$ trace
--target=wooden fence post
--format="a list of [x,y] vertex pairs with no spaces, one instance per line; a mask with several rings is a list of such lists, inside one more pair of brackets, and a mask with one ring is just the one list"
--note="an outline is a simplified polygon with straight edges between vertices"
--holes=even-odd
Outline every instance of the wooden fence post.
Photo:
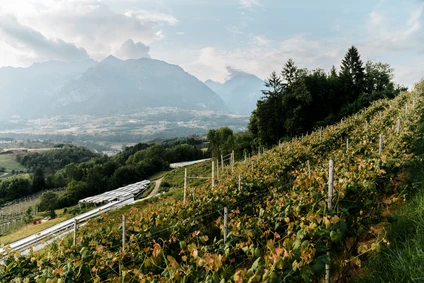
[[74,219],[74,227],[73,242],[74,247],[76,244],[77,228],[77,219]]
[[125,242],[126,226],[126,219],[125,215],[122,215],[122,249],[124,252],[125,248]]
[[349,146],[349,140],[347,137],[346,142],[346,152],[348,152]]
[[379,154],[383,153],[382,152],[383,142],[383,134],[380,134],[379,139]]
[[212,188],[214,188],[214,171],[215,165],[213,159],[212,161]]
[[224,207],[224,245],[226,242],[227,238],[228,222],[228,212],[227,207]]
[[[328,189],[328,204],[327,206],[328,210],[331,210],[332,208],[333,188],[334,174],[334,161],[331,159],[329,163],[329,170]],[[326,283],[330,283],[330,266],[331,265],[327,264],[325,266],[325,272],[326,270],[325,277],[325,281]],[[330,259],[330,251],[327,251],[327,255]]]
[[238,181],[238,189],[240,192],[241,188],[241,177],[239,174]]
[[185,168],[184,183],[184,197],[183,202],[184,204],[186,203],[186,199],[187,183],[187,168]]

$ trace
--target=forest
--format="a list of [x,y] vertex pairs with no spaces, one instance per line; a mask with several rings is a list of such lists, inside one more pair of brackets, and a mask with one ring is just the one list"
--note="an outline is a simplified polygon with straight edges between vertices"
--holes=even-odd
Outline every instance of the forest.
[[112,157],[108,157],[93,153],[83,148],[70,145],[64,145],[60,148],[44,152],[23,155],[16,159],[32,173],[30,178],[15,176],[11,178],[0,180],[0,203],[14,200],[47,189],[62,187],[66,187],[64,194],[54,199],[54,205],[48,206],[52,209],[73,205],[77,203],[79,199],[107,191],[145,179],[154,174],[169,168],[169,163],[199,159],[209,157],[208,153],[201,150],[202,140],[194,138],[186,138],[155,144],[140,143],[131,147],[127,147],[120,153]]
[[257,103],[256,109],[252,112],[248,126],[248,131],[241,133],[233,133],[230,128],[213,129],[209,131],[207,136],[210,143],[210,149],[215,157],[230,153],[230,149],[235,150],[235,154],[239,159],[247,152],[258,152],[260,147],[269,148],[282,142],[307,133],[319,128],[339,122],[343,117],[353,114],[371,105],[373,101],[385,98],[393,98],[408,88],[396,85],[393,81],[393,69],[386,63],[367,61],[364,65],[358,50],[355,46],[350,46],[342,60],[338,72],[334,65],[328,73],[320,68],[310,70],[298,67],[292,59],[287,60],[280,73],[273,71],[265,81],[266,90],[262,90],[263,96]]

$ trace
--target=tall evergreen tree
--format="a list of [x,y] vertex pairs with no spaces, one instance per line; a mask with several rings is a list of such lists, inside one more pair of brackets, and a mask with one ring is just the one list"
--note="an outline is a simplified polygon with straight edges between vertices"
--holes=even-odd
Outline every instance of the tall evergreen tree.
[[351,46],[348,50],[344,58],[343,58],[339,77],[341,78],[344,86],[344,93],[348,101],[352,102],[361,94],[364,89],[364,80],[365,76],[363,63],[360,57],[358,50],[355,46]]
[[35,170],[32,180],[32,190],[33,192],[37,192],[42,190],[46,188],[46,184],[43,170],[39,167],[38,166]]
[[290,58],[285,64],[283,68],[281,73],[283,78],[287,83],[288,87],[289,86],[296,80],[297,75],[297,71],[298,69],[294,61]]

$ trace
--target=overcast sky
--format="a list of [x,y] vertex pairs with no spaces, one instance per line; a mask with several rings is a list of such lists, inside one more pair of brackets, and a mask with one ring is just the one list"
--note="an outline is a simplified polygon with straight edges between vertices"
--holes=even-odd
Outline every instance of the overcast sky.
[[363,0],[351,1],[329,0],[299,0],[295,1],[279,0],[83,0],[0,0],[0,66],[28,66],[35,62],[51,60],[76,61],[92,58],[98,61],[112,54],[122,59],[145,57],[163,60],[180,66],[203,81],[209,79],[223,81],[229,76],[228,67],[255,74],[263,80],[274,70],[279,72],[286,61],[291,58],[301,67],[330,69],[333,64],[338,68],[347,49],[352,45],[357,46],[364,62],[368,60],[389,63],[395,70],[395,79],[397,83],[410,86],[424,76],[424,33],[423,24],[424,0]]

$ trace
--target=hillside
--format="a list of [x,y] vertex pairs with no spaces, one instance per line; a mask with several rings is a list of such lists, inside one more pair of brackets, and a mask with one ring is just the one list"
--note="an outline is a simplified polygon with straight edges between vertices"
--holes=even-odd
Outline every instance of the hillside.
[[173,107],[191,110],[202,110],[229,111],[220,97],[195,77],[185,72],[181,67],[158,60],[143,58],[126,60],[124,61],[110,55],[102,61],[98,62],[92,60],[72,63],[57,62],[53,61],[35,64],[27,68],[0,68],[0,119],[6,119],[14,115],[24,118],[44,117],[50,115],[82,114],[101,115],[140,112],[147,107]]
[[[323,279],[326,264],[331,264],[331,280],[345,278],[360,265],[361,256],[386,244],[374,232],[377,224],[386,221],[384,213],[390,205],[402,199],[403,171],[415,158],[411,151],[412,142],[417,138],[417,124],[423,113],[423,98],[421,93],[411,92],[402,94],[392,100],[379,100],[358,114],[344,119],[339,123],[274,148],[250,159],[236,163],[234,169],[226,167],[212,189],[210,180],[202,188],[188,189],[188,203],[169,197],[148,205],[140,204],[99,218],[79,228],[77,246],[72,246],[72,237],[67,237],[52,245],[48,251],[15,258],[12,252],[0,268],[0,279],[4,281],[27,277],[31,280],[45,280],[51,278],[74,281],[138,280],[144,282],[164,280],[193,282],[216,282],[221,281],[279,282],[286,280],[293,282]],[[330,159],[334,160],[334,188],[331,208],[327,207],[328,164]],[[121,213],[127,216],[125,252],[121,248]],[[228,208],[228,234],[224,243],[224,207]],[[379,153],[380,136],[382,145]]]

